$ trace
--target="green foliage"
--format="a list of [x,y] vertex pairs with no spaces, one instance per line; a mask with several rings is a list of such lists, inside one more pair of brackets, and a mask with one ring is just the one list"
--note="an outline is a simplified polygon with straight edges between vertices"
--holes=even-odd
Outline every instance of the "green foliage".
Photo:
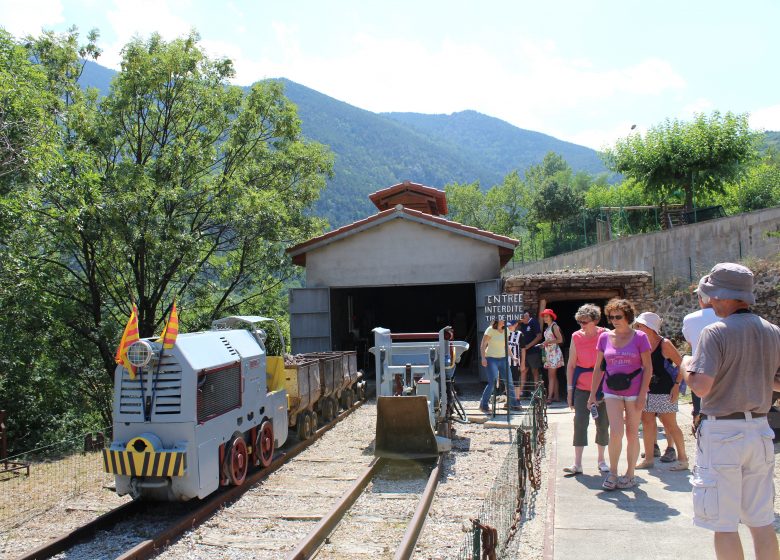
[[668,120],[650,129],[645,136],[635,134],[617,142],[615,147],[605,152],[605,161],[610,169],[642,182],[658,202],[667,201],[679,190],[684,191],[684,203],[687,210],[693,208],[694,196],[706,196],[711,192],[721,192],[726,183],[738,180],[756,157],[757,136],[749,129],[747,115],[721,114],[715,111],[711,116],[699,115],[691,122]]
[[55,124],[54,117],[58,103],[56,95],[46,90],[46,75],[39,66],[30,61],[27,49],[20,45],[0,27],[0,196],[28,180],[37,172],[43,171],[52,156]]
[[[282,287],[295,272],[283,249],[322,232],[323,222],[310,213],[332,168],[332,158],[324,146],[303,140],[295,106],[284,97],[280,83],[260,82],[247,91],[227,85],[234,71],[230,60],[208,58],[199,46],[196,33],[167,43],[155,34],[147,40],[135,39],[123,49],[122,71],[115,76],[109,94],[101,99],[96,90],[82,90],[78,84],[85,56],[97,56],[92,33],[81,48],[75,30],[63,35],[47,34],[27,41],[28,54],[45,78],[37,83],[43,93],[57,98],[56,157],[25,186],[6,193],[0,208],[16,226],[4,234],[3,288],[0,305],[12,314],[0,316],[0,332],[12,332],[0,342],[15,358],[0,369],[2,401],[19,392],[65,402],[77,391],[84,410],[98,411],[109,418],[115,347],[130,310],[130,296],[137,300],[141,337],[159,334],[174,296],[178,299],[183,332],[207,327],[213,319],[230,314],[285,315]],[[26,367],[50,383],[32,388],[21,373]],[[42,328],[40,353],[20,343]],[[19,285],[29,291],[29,299],[14,298]],[[45,419],[23,420],[16,414],[16,421],[39,426]],[[37,312],[23,321],[19,319],[31,305]]]

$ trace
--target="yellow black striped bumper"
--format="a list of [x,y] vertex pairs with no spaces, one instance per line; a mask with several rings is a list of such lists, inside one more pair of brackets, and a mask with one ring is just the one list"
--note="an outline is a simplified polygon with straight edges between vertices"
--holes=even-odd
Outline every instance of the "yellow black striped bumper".
[[[125,450],[103,449],[104,468],[106,472],[119,475],[134,476],[178,477],[183,476],[186,470],[186,451],[155,451],[150,443],[143,438],[135,438],[126,445]],[[137,451],[134,445],[137,439],[147,444],[141,452]]]

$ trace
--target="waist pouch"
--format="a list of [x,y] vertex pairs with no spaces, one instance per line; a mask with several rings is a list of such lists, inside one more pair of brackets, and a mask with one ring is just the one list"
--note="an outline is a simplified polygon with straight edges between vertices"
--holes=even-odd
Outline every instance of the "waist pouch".
[[631,385],[632,380],[642,372],[642,368],[640,368],[630,373],[620,373],[610,374],[609,372],[605,371],[606,384],[608,388],[614,391],[626,391]]

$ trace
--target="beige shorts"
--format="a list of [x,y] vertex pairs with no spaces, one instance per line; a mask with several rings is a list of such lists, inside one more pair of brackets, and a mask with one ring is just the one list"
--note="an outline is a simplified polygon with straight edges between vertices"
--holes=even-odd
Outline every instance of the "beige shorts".
[[740,522],[749,527],[761,527],[774,523],[774,434],[765,417],[748,420],[703,420],[697,445],[696,460],[691,482],[693,488],[694,524],[718,532],[736,532]]

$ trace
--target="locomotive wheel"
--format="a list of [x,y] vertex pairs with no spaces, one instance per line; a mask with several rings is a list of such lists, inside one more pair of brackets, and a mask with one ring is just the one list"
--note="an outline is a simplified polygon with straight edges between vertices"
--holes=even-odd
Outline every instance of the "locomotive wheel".
[[237,437],[232,440],[229,448],[229,452],[227,458],[228,477],[231,484],[235,486],[239,486],[244,482],[247,473],[249,460],[248,457],[248,451],[246,443],[242,437]]
[[264,421],[260,427],[255,444],[256,453],[256,457],[260,465],[264,468],[269,466],[272,461],[274,452],[274,436],[272,423],[269,421]]

